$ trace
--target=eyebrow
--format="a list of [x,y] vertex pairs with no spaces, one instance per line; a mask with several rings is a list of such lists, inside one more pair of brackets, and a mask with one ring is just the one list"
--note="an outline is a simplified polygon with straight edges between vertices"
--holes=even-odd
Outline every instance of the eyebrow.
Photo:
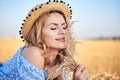
[[[55,25],[59,25],[56,23],[51,23],[46,26],[48,26],[52,24]],[[66,23],[62,23],[62,25],[66,25]]]

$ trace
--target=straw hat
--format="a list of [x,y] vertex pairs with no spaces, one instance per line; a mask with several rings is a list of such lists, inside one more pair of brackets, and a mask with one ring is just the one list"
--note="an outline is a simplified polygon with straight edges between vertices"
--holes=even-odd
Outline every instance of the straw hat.
[[49,1],[43,4],[40,4],[31,9],[31,10],[25,20],[24,21],[23,19],[24,23],[22,23],[22,27],[20,28],[23,29],[18,32],[21,34],[21,38],[24,38],[25,39],[32,27],[32,26],[38,17],[45,13],[46,12],[52,10],[59,10],[63,12],[64,13],[67,20],[68,21],[72,18],[71,14],[72,16],[72,11],[70,6],[68,5],[70,4],[65,4],[65,2],[56,0],[52,1],[49,0]]

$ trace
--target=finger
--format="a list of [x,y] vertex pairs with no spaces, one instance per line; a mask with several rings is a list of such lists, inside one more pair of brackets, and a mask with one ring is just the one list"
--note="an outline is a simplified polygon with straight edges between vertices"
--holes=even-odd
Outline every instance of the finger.
[[81,74],[80,79],[85,80],[90,80],[90,77],[87,71],[88,70],[84,70]]
[[74,72],[73,76],[73,80],[79,80],[80,71],[78,70],[80,70],[80,66],[77,66],[76,70]]
[[83,70],[85,71],[81,72],[81,75],[79,77],[80,80],[86,80],[88,73],[87,75],[87,71]]
[[87,68],[82,64],[80,65],[79,65],[77,69],[81,72],[85,69]]
[[84,65],[79,65],[76,70],[76,73],[80,76],[81,73],[86,69]]
[[80,75],[79,71],[76,70],[76,72],[74,72],[73,76],[73,80],[78,80],[79,79],[79,75]]
[[[83,73],[83,71],[86,71],[86,67],[82,64],[80,66],[79,64],[74,72],[73,76],[73,80],[80,80],[81,77],[80,77]],[[83,79],[82,78],[82,80],[83,80]]]
[[84,65],[79,65],[76,69],[75,73],[74,71],[74,76],[73,77],[77,80],[79,80],[82,72],[84,71],[85,67]]
[[86,79],[86,80],[90,80],[90,76],[88,75]]

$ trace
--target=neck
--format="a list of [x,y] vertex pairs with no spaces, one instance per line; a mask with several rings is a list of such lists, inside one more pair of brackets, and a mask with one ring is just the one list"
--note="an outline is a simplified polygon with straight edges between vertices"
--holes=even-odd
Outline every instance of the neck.
[[55,60],[59,50],[57,49],[47,49],[48,54],[52,57],[53,60]]
[[[46,57],[46,66],[48,63],[49,66],[53,66],[56,62],[56,58],[59,50],[57,49],[55,49],[51,48],[53,49],[49,48],[49,50],[47,47],[47,52],[49,55],[48,59],[49,58],[48,60]],[[49,64],[49,62],[50,62],[50,63]]]

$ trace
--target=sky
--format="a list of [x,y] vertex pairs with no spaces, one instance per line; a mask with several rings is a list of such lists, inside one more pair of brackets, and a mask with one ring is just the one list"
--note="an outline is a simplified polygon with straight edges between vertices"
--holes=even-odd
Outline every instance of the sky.
[[[91,38],[108,37],[120,36],[120,0],[62,0],[65,1],[67,3],[69,3],[72,9],[72,21],[78,21],[75,23],[74,24],[72,29],[73,35],[76,38],[84,39]],[[19,36],[19,32],[22,22],[23,24],[23,19],[25,19],[25,18],[30,10],[31,10],[31,8],[38,4],[48,1],[50,0],[0,0],[0,33],[0,37],[21,37]]]

